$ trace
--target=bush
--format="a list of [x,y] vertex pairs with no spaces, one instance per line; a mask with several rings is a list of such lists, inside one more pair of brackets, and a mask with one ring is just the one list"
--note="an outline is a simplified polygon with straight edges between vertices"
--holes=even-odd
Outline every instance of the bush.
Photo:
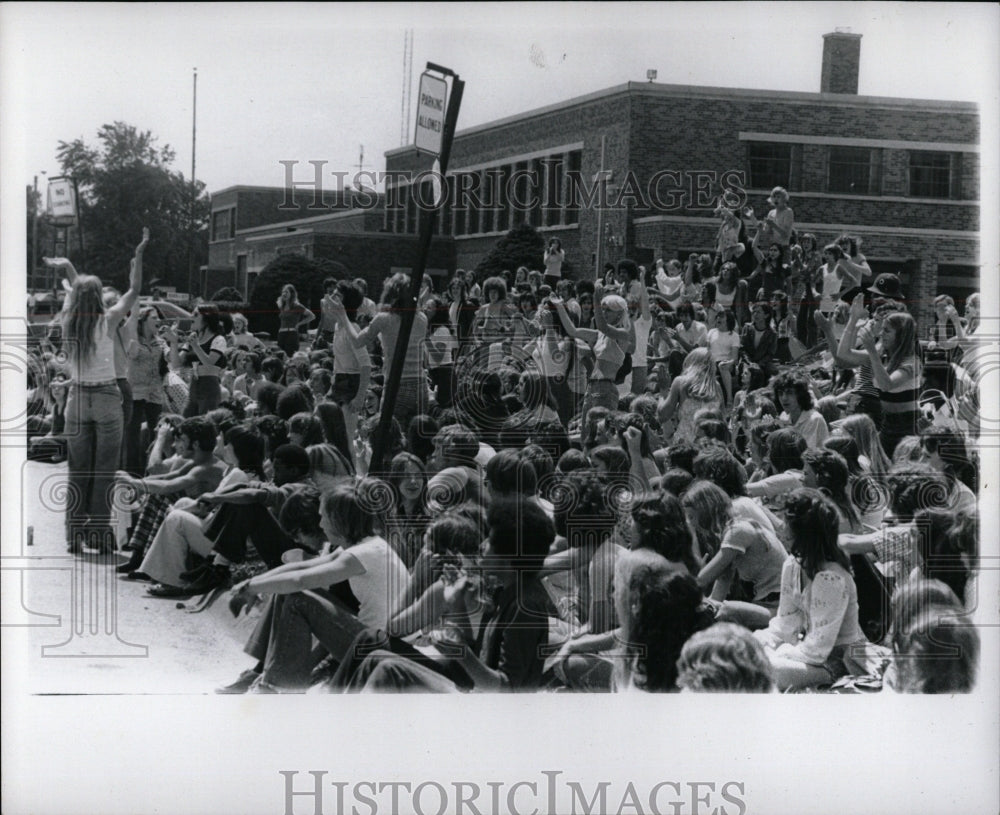
[[504,270],[515,271],[520,265],[530,269],[542,270],[545,245],[543,238],[530,224],[525,223],[515,227],[499,240],[494,248],[476,267],[477,279],[482,280],[488,277],[501,275]]

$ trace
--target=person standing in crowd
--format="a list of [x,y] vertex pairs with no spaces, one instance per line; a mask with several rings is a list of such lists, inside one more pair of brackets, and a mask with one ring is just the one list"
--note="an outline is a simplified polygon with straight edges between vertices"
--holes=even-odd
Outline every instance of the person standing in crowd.
[[221,374],[224,369],[228,347],[225,338],[228,315],[222,315],[213,304],[202,304],[196,307],[191,337],[182,349],[178,348],[179,337],[175,329],[171,328],[163,332],[170,345],[171,365],[176,368],[186,365],[191,368],[191,383],[188,403],[183,413],[186,418],[203,415],[219,406],[221,399]]
[[861,252],[861,238],[856,236],[842,235],[835,242],[840,246],[844,256],[840,262],[841,267],[845,270],[845,275],[853,281],[857,281],[854,288],[848,289],[842,293],[842,299],[846,302],[851,302],[856,294],[864,290],[872,281],[873,272],[865,257]]
[[326,306],[328,313],[336,322],[330,345],[333,355],[333,380],[332,399],[342,409],[347,427],[348,438],[353,441],[357,433],[358,419],[364,404],[371,378],[372,365],[368,350],[355,342],[349,331],[342,326],[337,318],[337,303],[343,308],[345,320],[358,332],[362,331],[358,323],[358,311],[361,307],[364,297],[357,285],[349,281],[340,281]]
[[283,288],[276,304],[279,310],[279,318],[278,345],[286,354],[289,358],[298,351],[300,342],[299,333],[300,327],[311,322],[316,316],[299,301],[298,295],[294,285],[286,284]]
[[771,246],[776,245],[780,247],[782,262],[786,260],[791,239],[794,229],[794,214],[792,209],[788,206],[789,196],[784,187],[774,187],[767,201],[772,207],[760,229],[762,245]]
[[[915,321],[909,313],[897,312],[888,315],[882,322],[881,336],[877,339],[872,332],[861,332],[861,342],[869,361],[875,385],[879,391],[883,418],[880,439],[886,454],[891,458],[897,444],[902,438],[916,434],[919,415],[920,369],[920,352]],[[866,312],[863,293],[858,293],[852,302],[851,309],[856,316]]]
[[248,330],[248,320],[242,313],[234,313],[231,315],[232,325],[232,331],[231,340],[233,348],[252,351],[257,351],[263,349],[264,345],[262,341]]
[[436,405],[442,409],[449,408],[452,404],[454,388],[454,362],[458,344],[450,324],[448,308],[443,299],[432,295],[424,305],[424,312],[428,319],[428,335],[426,345],[427,372],[434,387]]
[[562,268],[565,258],[565,252],[561,246],[561,241],[556,238],[552,238],[549,242],[546,248],[543,259],[545,268],[544,283],[550,286],[554,289],[562,278]]
[[316,335],[312,348],[314,350],[324,350],[330,347],[336,325],[336,319],[330,311],[329,307],[337,287],[337,282],[333,277],[328,277],[323,282],[324,293],[321,303],[321,313]]
[[141,439],[141,428],[144,421],[151,437],[154,432],[166,398],[164,387],[164,378],[168,370],[166,355],[167,350],[158,333],[158,317],[153,307],[145,307],[138,311],[137,337],[130,342],[128,350],[129,360],[129,380],[133,400],[132,415],[126,429],[126,471],[137,478],[144,473],[144,446]]
[[611,294],[605,295],[602,284],[595,284],[595,299],[601,303],[595,310],[596,330],[577,328],[573,323],[563,301],[558,298],[551,298],[563,326],[572,339],[579,338],[592,347],[595,357],[595,363],[583,401],[582,414],[585,418],[588,411],[595,407],[604,407],[610,410],[616,410],[618,405],[618,391],[615,382],[619,370],[624,362],[627,350],[634,341],[634,328],[627,317],[627,303],[621,296]]
[[[399,272],[389,278],[384,285],[381,301],[383,308],[365,328],[360,330],[348,317],[344,304],[334,302],[332,308],[341,329],[345,331],[356,347],[370,345],[377,337],[383,349],[383,371],[386,382],[392,377],[396,349],[404,310],[412,307],[409,296],[410,276]],[[419,309],[415,314],[400,374],[400,383],[394,407],[394,415],[402,426],[408,426],[410,419],[415,415],[422,412],[426,397],[426,388],[424,362],[421,350],[427,334],[427,316]]]
[[66,429],[69,482],[65,531],[68,551],[73,554],[81,553],[84,542],[93,543],[101,554],[111,554],[116,546],[111,524],[111,494],[121,454],[123,432],[122,393],[118,386],[114,362],[114,334],[138,299],[142,284],[142,257],[149,240],[149,230],[144,228],[141,242],[136,248],[131,267],[128,290],[111,308],[105,309],[101,280],[95,276],[78,274],[66,258],[45,259],[46,264],[63,270],[74,279],[62,313],[62,331],[71,371],[70,388],[66,406]]

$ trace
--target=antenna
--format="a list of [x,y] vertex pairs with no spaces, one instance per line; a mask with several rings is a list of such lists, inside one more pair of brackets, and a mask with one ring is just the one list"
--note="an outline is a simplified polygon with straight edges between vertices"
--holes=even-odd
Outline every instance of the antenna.
[[355,165],[359,173],[363,171],[365,166],[364,161],[364,145],[362,144],[358,147],[360,148],[359,163]]
[[406,29],[404,37],[403,73],[403,90],[401,104],[401,123],[400,146],[405,146],[409,132],[411,112],[412,82],[413,42],[413,29]]

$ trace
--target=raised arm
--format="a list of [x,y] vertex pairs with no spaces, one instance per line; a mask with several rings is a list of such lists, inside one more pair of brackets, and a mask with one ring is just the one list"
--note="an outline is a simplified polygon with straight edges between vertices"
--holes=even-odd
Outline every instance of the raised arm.
[[[850,309],[848,322],[838,344],[830,349],[836,361],[854,366],[860,365],[867,361],[867,354],[855,349],[860,321],[868,313],[864,303],[864,293],[859,293],[852,301]],[[831,339],[835,336],[829,320],[824,317],[824,323],[821,327],[828,340],[828,344],[832,346]]]
[[114,306],[108,310],[107,317],[110,325],[116,323],[123,319],[133,307],[138,299],[142,287],[143,275],[143,254],[149,240],[149,229],[144,226],[141,240],[135,250],[134,256],[131,262],[130,271],[129,288]]
[[552,297],[550,301],[555,305],[558,316],[567,334],[574,339],[580,339],[591,345],[598,339],[598,333],[596,330],[590,329],[577,328],[573,323],[569,315],[561,298]]

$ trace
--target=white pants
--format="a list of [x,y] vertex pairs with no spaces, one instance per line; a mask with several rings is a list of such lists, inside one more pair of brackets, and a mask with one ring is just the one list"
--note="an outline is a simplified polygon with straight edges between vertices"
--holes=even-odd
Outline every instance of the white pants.
[[213,541],[206,537],[202,531],[202,519],[182,509],[173,509],[167,515],[151,543],[139,570],[164,585],[179,586],[182,582],[180,575],[188,569],[187,558],[191,551],[203,556],[209,555],[214,545]]

